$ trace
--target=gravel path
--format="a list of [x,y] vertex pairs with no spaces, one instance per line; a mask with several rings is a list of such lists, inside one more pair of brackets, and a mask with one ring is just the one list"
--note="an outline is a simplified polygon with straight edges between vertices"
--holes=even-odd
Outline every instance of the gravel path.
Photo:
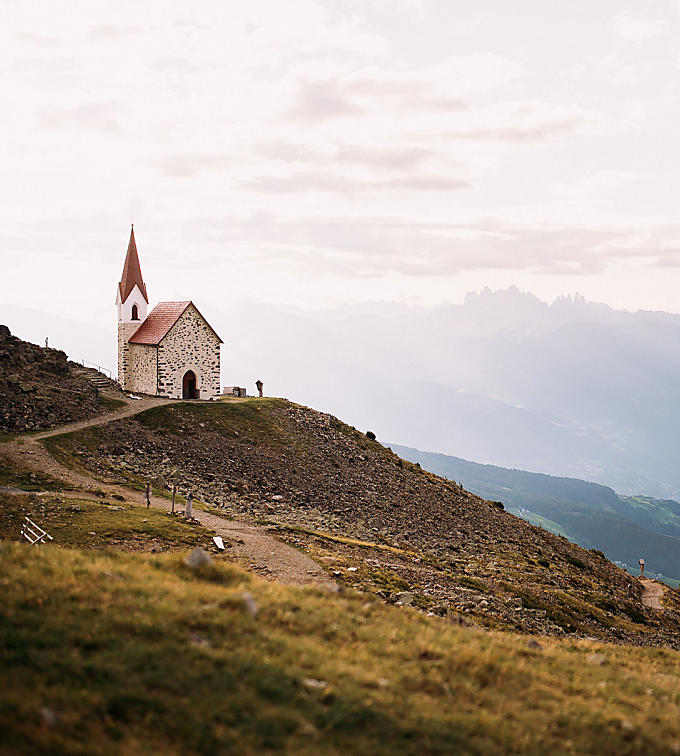
[[[237,556],[246,568],[264,577],[289,584],[320,584],[332,589],[337,587],[317,563],[304,553],[274,538],[263,528],[232,520],[194,508],[193,517],[206,527],[234,545],[228,552]],[[135,415],[151,407],[172,402],[165,399],[143,398],[139,400],[131,400],[125,408],[94,418],[36,434],[30,437],[23,437],[21,445],[15,441],[3,445],[0,449],[20,466],[64,480],[68,485],[84,490],[85,498],[95,490],[123,496],[127,502],[140,506],[146,506],[145,494],[126,487],[98,481],[84,472],[69,469],[54,459],[38,440],[103,424]],[[167,511],[171,508],[167,499],[151,496],[151,507]]]

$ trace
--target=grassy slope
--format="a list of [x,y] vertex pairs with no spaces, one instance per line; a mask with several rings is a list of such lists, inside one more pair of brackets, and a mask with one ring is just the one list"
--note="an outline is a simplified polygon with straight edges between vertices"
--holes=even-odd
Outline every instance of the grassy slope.
[[[680,656],[663,649],[636,649],[543,639],[538,648],[520,636],[470,632],[408,610],[385,606],[356,593],[336,595],[262,582],[231,566],[214,564],[195,574],[183,565],[180,555],[147,556],[28,547],[5,543],[0,552],[0,663],[12,686],[3,686],[0,698],[3,753],[252,753],[275,749],[305,753],[483,753],[516,751],[618,753],[667,752],[680,741]],[[250,591],[260,612],[254,617],[248,612],[243,590]]]
[[[678,577],[680,570],[680,503],[644,497],[621,497],[608,487],[572,478],[564,478],[476,463],[446,455],[432,453],[395,445],[394,450],[405,458],[421,464],[424,468],[453,480],[460,480],[467,489],[489,499],[503,501],[507,509],[535,524],[542,525],[553,532],[557,530],[585,548],[600,548],[611,558],[635,564],[639,556],[646,555],[650,569]],[[548,522],[544,523],[538,518],[546,518]]]
[[0,538],[17,539],[20,532],[23,519],[27,516],[42,527],[62,546],[91,549],[112,548],[137,551],[154,549],[159,550],[186,548],[198,546],[208,549],[211,545],[212,532],[199,525],[186,523],[153,509],[149,510],[117,501],[101,502],[72,498],[65,500],[57,495],[32,496],[0,494]]

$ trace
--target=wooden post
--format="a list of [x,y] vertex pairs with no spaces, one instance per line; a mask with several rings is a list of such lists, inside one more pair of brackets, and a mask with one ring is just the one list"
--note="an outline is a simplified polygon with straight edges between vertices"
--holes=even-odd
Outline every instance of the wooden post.
[[171,513],[174,514],[175,510],[175,503],[176,489],[176,485],[177,484],[173,483],[172,500],[172,504]]
[[146,483],[146,506],[148,510],[150,507],[150,483]]

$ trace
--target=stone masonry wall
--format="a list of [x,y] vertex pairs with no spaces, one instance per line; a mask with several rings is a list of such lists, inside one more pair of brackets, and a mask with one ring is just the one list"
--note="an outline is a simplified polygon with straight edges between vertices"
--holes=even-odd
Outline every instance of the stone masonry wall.
[[118,382],[125,390],[133,390],[127,384],[129,368],[129,346],[128,341],[139,327],[140,323],[136,322],[124,323],[126,322],[118,322]]
[[191,370],[195,373],[201,400],[216,398],[220,395],[220,343],[218,338],[192,304],[184,313],[158,347],[159,395],[174,398],[182,398],[183,378],[187,371]]
[[129,368],[126,374],[126,390],[153,395],[157,395],[157,348],[153,346],[140,344],[128,344],[129,356]]

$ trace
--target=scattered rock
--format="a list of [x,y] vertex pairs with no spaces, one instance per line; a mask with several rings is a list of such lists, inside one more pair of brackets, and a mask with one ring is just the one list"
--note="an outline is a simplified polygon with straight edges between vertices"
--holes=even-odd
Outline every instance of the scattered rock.
[[40,713],[43,723],[48,727],[53,727],[59,723],[60,717],[58,713],[48,707],[44,707],[40,709]]
[[258,608],[253,596],[249,591],[244,591],[242,595],[242,599],[244,604],[244,607],[249,616],[254,619],[257,615],[258,611]]
[[324,592],[331,593],[339,593],[340,589],[336,583],[332,582],[321,582],[319,583],[314,583],[315,587]]
[[304,678],[303,683],[307,688],[314,689],[324,689],[327,687],[328,683],[325,681],[312,678]]
[[196,633],[191,633],[188,638],[190,642],[196,645],[206,647],[211,645],[208,639]]
[[192,550],[188,556],[184,559],[185,564],[191,568],[195,569],[208,564],[212,562],[210,555],[201,548],[197,547]]
[[409,592],[400,592],[395,595],[395,602],[404,605],[412,605],[415,597],[413,593]]
[[607,661],[607,657],[601,653],[594,653],[586,656],[586,661],[591,664],[596,665],[602,666]]
[[89,370],[69,361],[64,352],[35,345],[13,336],[3,324],[0,328],[0,408],[0,430],[17,433],[29,430],[40,430],[96,416],[102,412],[95,380],[102,382],[114,392],[118,392],[117,385],[95,370]]

